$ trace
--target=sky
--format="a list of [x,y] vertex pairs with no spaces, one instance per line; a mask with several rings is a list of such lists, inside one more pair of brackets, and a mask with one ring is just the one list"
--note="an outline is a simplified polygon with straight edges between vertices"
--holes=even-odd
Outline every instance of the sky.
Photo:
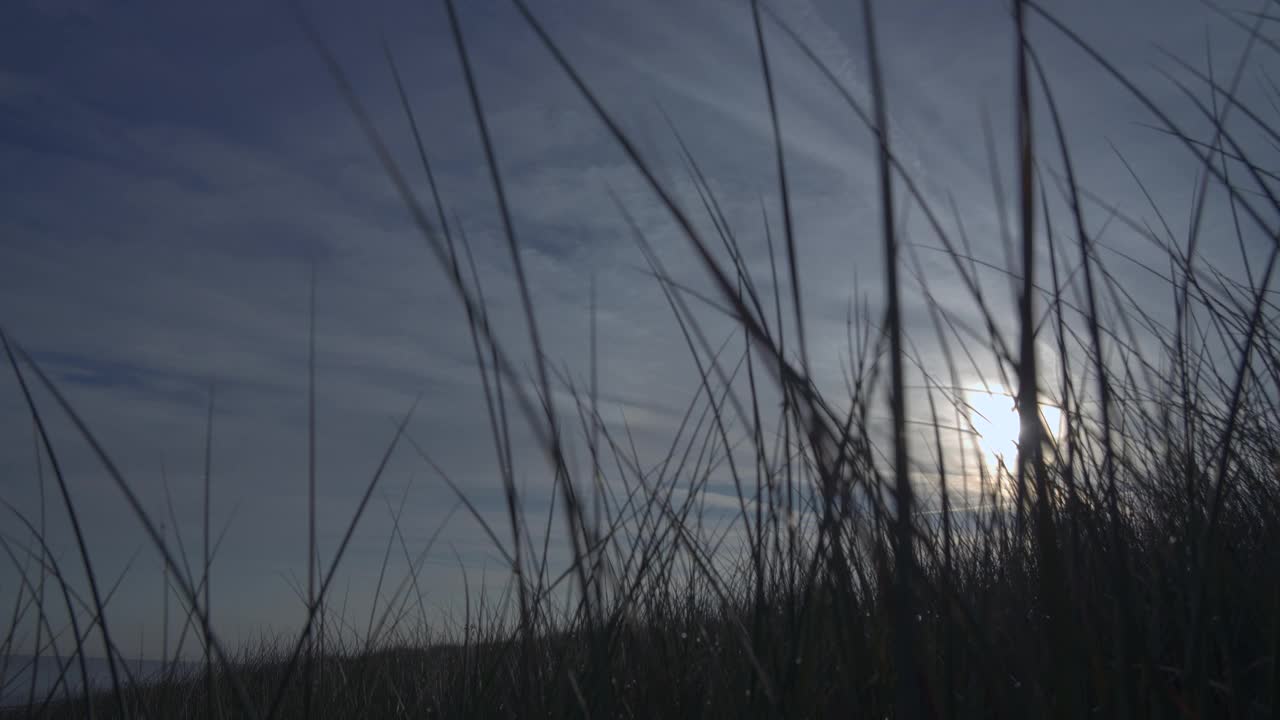
[[[303,606],[290,584],[306,576],[308,299],[315,280],[318,525],[322,557],[328,562],[400,419],[420,395],[407,433],[496,524],[505,510],[464,312],[294,13],[282,2],[157,3],[140,0],[17,0],[0,8],[0,327],[51,375],[157,519],[165,516],[166,481],[184,546],[194,559],[200,551],[205,420],[213,396],[211,517],[215,532],[228,528],[212,571],[213,618],[229,645],[296,627]],[[458,8],[549,361],[585,387],[589,372],[591,287],[596,287],[602,415],[619,430],[624,418],[642,454],[662,452],[699,384],[693,360],[611,194],[633,215],[675,278],[707,291],[712,287],[668,215],[512,6],[499,0],[474,0]],[[536,0],[529,5],[681,203],[711,232],[679,151],[677,130],[711,184],[759,282],[772,293],[762,211],[779,239],[781,213],[768,112],[748,2],[736,0]],[[927,197],[944,208],[951,198],[979,257],[1002,265],[1001,223],[983,131],[988,127],[1007,194],[1013,173],[1013,34],[1007,2],[903,0],[876,4],[892,142]],[[397,62],[446,206],[472,243],[493,325],[521,369],[533,367],[514,272],[444,7],[436,3],[301,1],[421,198],[427,187],[383,51],[384,41]],[[784,138],[809,345],[818,384],[840,391],[847,309],[856,292],[883,307],[873,138],[787,36],[768,20],[765,30]],[[1155,216],[1119,156],[1131,164],[1156,202],[1184,225],[1197,164],[1128,93],[1046,23],[1033,17],[1028,30],[1053,85],[1083,186],[1152,223]],[[391,507],[406,498],[400,524],[410,548],[419,548],[449,518],[425,565],[431,606],[445,616],[462,594],[462,574],[502,576],[501,556],[431,468],[403,443],[392,458],[343,562],[333,593],[365,614],[391,529]],[[1045,3],[1200,138],[1208,127],[1162,73],[1179,71],[1163,51],[1226,77],[1240,57],[1246,35],[1196,0],[1075,1]],[[153,657],[160,653],[161,565],[121,495],[47,392],[35,393],[66,474],[100,581],[108,586],[127,569],[108,611],[126,650]],[[779,0],[770,4],[860,100],[868,96],[863,24],[855,2]],[[39,472],[31,421],[9,370],[0,376],[0,498],[39,518]],[[515,422],[516,474],[531,508],[545,507],[552,489],[545,459],[530,434]],[[961,284],[917,213],[909,222],[935,296],[963,302]],[[70,577],[81,577],[66,514],[47,483],[47,541]],[[1244,260],[1233,240],[1207,240],[1201,254],[1232,274],[1263,257],[1264,244],[1248,230]],[[918,288],[909,285],[904,313],[928,356],[928,318]],[[10,608],[20,580],[15,564],[0,557],[0,602]],[[1116,227],[1106,242],[1139,258],[1149,245]],[[1133,265],[1115,265],[1138,295],[1160,285]],[[1231,217],[1210,205],[1205,236],[1220,237]],[[1250,71],[1240,93],[1265,103],[1263,76]],[[707,310],[707,336],[720,341],[732,325]],[[31,542],[8,516],[0,530],[10,542]],[[1001,297],[1007,278],[984,275]],[[1275,57],[1255,49],[1263,70]]]

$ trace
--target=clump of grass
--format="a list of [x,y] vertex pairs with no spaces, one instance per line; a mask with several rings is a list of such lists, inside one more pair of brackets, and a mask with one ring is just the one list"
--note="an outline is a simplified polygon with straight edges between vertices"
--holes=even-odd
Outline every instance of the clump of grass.
[[[207,659],[202,668],[151,679],[112,676],[112,693],[58,691],[11,713],[14,717],[400,717],[822,717],[1264,717],[1280,709],[1279,367],[1273,276],[1280,243],[1243,280],[1227,275],[1196,251],[1207,239],[1196,222],[1179,238],[1153,206],[1164,233],[1150,230],[1138,209],[1110,207],[1079,184],[1051,84],[1024,29],[1029,14],[1061,33],[1147,107],[1156,123],[1202,163],[1196,217],[1212,189],[1273,242],[1274,176],[1240,147],[1229,113],[1276,140],[1276,130],[1230,86],[1188,67],[1210,90],[1210,106],[1188,93],[1215,131],[1210,143],[1193,139],[1116,67],[1035,2],[1014,2],[1017,261],[1002,269],[1017,280],[1016,323],[1009,333],[978,274],[978,260],[893,152],[870,1],[863,3],[871,106],[858,102],[799,37],[764,7],[752,5],[783,209],[783,268],[772,258],[772,300],[751,274],[702,172],[681,140],[694,184],[724,251],[715,248],[523,2],[512,1],[661,203],[707,273],[709,290],[676,284],[625,206],[618,203],[698,367],[699,383],[665,456],[639,458],[625,435],[599,417],[594,345],[589,393],[556,376],[573,401],[568,423],[551,402],[554,371],[546,362],[516,234],[461,26],[446,1],[538,364],[534,391],[520,380],[491,326],[468,241],[447,213],[392,56],[387,54],[432,192],[422,200],[320,37],[309,34],[465,311],[509,511],[506,530],[490,527],[460,489],[444,477],[510,565],[512,580],[501,597],[468,597],[460,624],[428,632],[414,623],[407,578],[365,628],[326,601],[337,564],[393,450],[404,441],[435,467],[399,426],[328,569],[317,565],[312,536],[303,634],[232,653],[221,649],[208,623],[208,526],[202,577],[183,565],[57,387],[10,337],[4,342],[15,378],[47,387],[94,448],[162,551]],[[765,36],[797,46],[875,140],[887,292],[882,315],[864,303],[850,318],[847,394],[820,392],[807,355],[781,124],[776,110]],[[114,651],[97,584],[86,602],[43,548],[42,526],[22,518],[33,542],[4,545],[24,584],[11,628],[30,611],[40,632],[54,638],[51,577],[67,605],[78,656],[92,630]],[[546,560],[551,527],[528,528],[515,485],[509,427],[519,420],[534,430],[550,460],[573,560],[558,576]],[[1017,457],[991,469],[975,453],[959,358],[990,357],[1001,385],[1013,388],[1021,427]],[[1164,251],[1172,325],[1156,320],[1148,298],[1132,298],[1104,259],[1099,229],[1087,224],[1090,208],[1103,210]],[[937,298],[896,213],[902,201],[926,221],[968,296]],[[907,275],[917,283],[945,363],[929,368],[902,320]],[[710,524],[703,505],[710,477],[729,467],[740,508],[726,527]],[[705,300],[733,317],[741,344],[713,345],[689,305]],[[574,478],[564,457],[575,421],[589,445],[592,481]],[[787,348],[779,273],[791,281],[795,347]],[[869,413],[887,395],[892,421],[886,449]],[[923,415],[933,447],[909,447],[906,424]],[[58,462],[29,393],[28,406],[55,477]],[[913,367],[927,381],[926,393],[909,395],[906,376]],[[768,383],[784,400],[775,416],[761,400]],[[1040,405],[1060,408],[1061,428],[1044,426]],[[1045,338],[1058,352],[1047,366],[1036,357]],[[1247,26],[1249,46],[1267,41]]]

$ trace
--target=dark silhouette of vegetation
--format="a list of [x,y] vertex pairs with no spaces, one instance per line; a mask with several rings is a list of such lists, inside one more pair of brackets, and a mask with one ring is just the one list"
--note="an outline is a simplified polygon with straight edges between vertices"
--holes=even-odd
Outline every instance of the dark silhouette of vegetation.
[[[1250,53],[1280,52],[1253,24],[1237,22],[1248,51],[1225,87],[1210,71],[1181,65],[1206,92],[1174,80],[1214,131],[1210,141],[1196,140],[1127,76],[1039,3],[1015,0],[1011,25],[1017,169],[1013,265],[1002,268],[1018,287],[1013,322],[1002,317],[963,231],[948,228],[949,209],[922,191],[893,149],[871,0],[862,2],[871,99],[862,103],[768,6],[750,3],[772,130],[784,236],[767,285],[753,277],[699,165],[680,139],[692,183],[717,237],[708,238],[523,0],[511,2],[668,213],[706,273],[708,289],[676,283],[623,203],[617,203],[698,367],[699,383],[665,457],[637,457],[627,436],[600,418],[593,330],[591,386],[585,394],[547,362],[498,162],[459,18],[445,1],[537,362],[535,383],[524,382],[491,325],[468,239],[449,217],[391,51],[387,57],[419,155],[409,161],[394,155],[323,39],[300,13],[301,23],[466,313],[508,510],[509,528],[494,528],[447,475],[459,505],[479,522],[513,573],[505,594],[465,598],[465,616],[455,629],[428,629],[413,623],[415,564],[379,617],[353,621],[327,601],[336,568],[393,450],[413,451],[438,472],[427,453],[398,426],[327,569],[315,553],[314,450],[311,461],[307,613],[302,633],[234,651],[221,647],[209,622],[209,567],[216,550],[205,513],[199,576],[152,518],[64,394],[13,336],[3,336],[7,357],[77,535],[75,498],[68,494],[43,418],[57,411],[71,418],[146,528],[187,611],[182,635],[203,648],[204,664],[135,678],[107,630],[102,583],[81,540],[90,596],[72,586],[44,545],[42,523],[4,505],[17,520],[0,539],[22,585],[12,627],[31,613],[43,653],[61,632],[71,632],[79,652],[61,662],[64,674],[86,678],[81,648],[93,632],[113,651],[110,692],[71,692],[66,681],[3,717],[1007,717],[1273,718],[1280,708],[1280,351],[1273,275],[1280,250],[1276,175],[1242,145],[1242,129],[1280,143],[1264,109],[1247,106],[1238,90]],[[849,321],[847,394],[824,393],[811,378],[782,126],[775,101],[769,50],[786,43],[801,52],[847,106],[852,127],[875,140],[886,298],[859,298]],[[1070,42],[1146,107],[1153,125],[1201,163],[1191,226],[1179,236],[1159,208],[1116,208],[1078,183],[1068,127],[1026,27],[1031,20]],[[558,576],[546,560],[550,529],[528,528],[515,480],[509,427],[526,422],[546,451],[573,560]],[[992,467],[976,448],[971,408],[960,378],[986,356],[998,370],[988,381],[1013,389],[1021,427],[1017,457]],[[1100,230],[1086,221],[1101,212],[1158,247],[1168,263],[1144,268],[1164,283],[1164,296],[1134,298],[1113,274]],[[966,296],[937,298],[904,225],[922,217]],[[1239,244],[1259,232],[1272,243],[1264,263],[1235,278],[1197,251],[1207,243]],[[710,477],[729,467],[739,509],[728,525],[706,524],[703,503]],[[928,367],[902,318],[905,302],[923,304],[944,363]],[[1236,237],[1207,237],[1198,219],[1212,193],[1231,205]],[[694,303],[731,315],[738,334],[717,346],[697,321]],[[571,474],[566,442],[578,425],[592,459],[590,480]],[[869,409],[888,399],[892,427],[883,449]],[[785,330],[779,276],[787,279],[795,316]],[[48,390],[58,406],[38,407],[27,387]],[[418,164],[430,183],[426,198],[408,177]],[[71,629],[56,629],[54,602],[65,603]],[[926,379],[924,392],[911,392],[906,377],[913,367]],[[781,409],[760,400],[768,383],[782,396]],[[1156,319],[1152,302],[1173,308],[1173,324]],[[1060,410],[1060,427],[1045,424],[1042,405]],[[567,414],[551,402],[554,391],[574,398]],[[1056,348],[1054,363],[1038,362],[1041,345]],[[923,416],[925,435],[907,425]]]

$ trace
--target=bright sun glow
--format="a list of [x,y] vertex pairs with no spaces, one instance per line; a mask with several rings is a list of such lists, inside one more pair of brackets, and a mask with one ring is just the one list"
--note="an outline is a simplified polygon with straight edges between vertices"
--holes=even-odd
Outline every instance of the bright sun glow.
[[[982,389],[968,389],[966,400],[970,407],[970,419],[978,435],[978,445],[982,450],[990,470],[995,471],[1003,464],[1010,472],[1015,467],[1020,429],[1020,418],[1016,409],[1013,396],[998,385],[992,385],[989,392]],[[1040,414],[1051,436],[1056,437],[1061,421],[1060,408],[1040,405]]]

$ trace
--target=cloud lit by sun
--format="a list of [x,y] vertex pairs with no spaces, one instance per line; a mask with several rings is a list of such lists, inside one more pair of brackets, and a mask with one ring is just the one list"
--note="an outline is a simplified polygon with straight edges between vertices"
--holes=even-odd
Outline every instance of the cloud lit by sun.
[[[971,424],[977,433],[977,443],[990,470],[995,473],[1002,465],[1010,470],[1015,466],[1021,425],[1021,421],[1014,402],[1014,396],[999,385],[991,385],[988,389],[969,389],[966,394]],[[1041,404],[1039,409],[1042,421],[1052,437],[1056,437],[1060,426],[1061,412],[1059,408]]]

